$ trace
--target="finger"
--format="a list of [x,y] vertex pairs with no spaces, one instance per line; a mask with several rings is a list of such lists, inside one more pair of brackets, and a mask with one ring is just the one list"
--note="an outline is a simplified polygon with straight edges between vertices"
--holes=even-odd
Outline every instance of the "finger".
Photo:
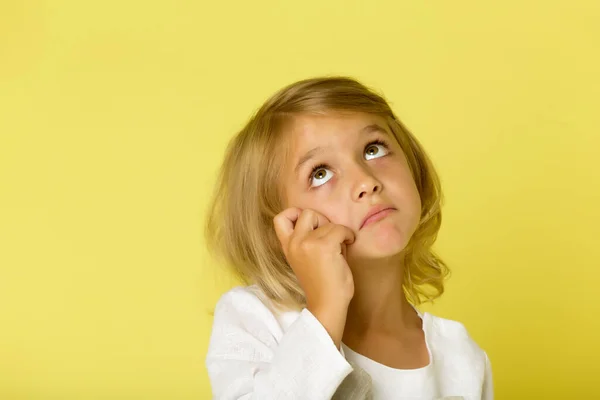
[[292,207],[286,209],[278,214],[274,217],[273,222],[277,237],[284,247],[284,248],[293,232],[294,232],[295,225],[302,211],[298,208]]
[[336,225],[332,223],[330,223],[319,227],[319,228],[315,229],[312,234],[313,234],[316,239],[319,239],[328,236],[331,231]]
[[355,237],[354,231],[347,227],[343,225],[335,224],[331,224],[334,226],[330,230],[327,235],[332,240],[339,244],[343,243],[348,245],[354,243]]
[[296,223],[295,230],[298,234],[302,234],[303,235],[311,231],[330,223],[330,221],[322,214],[314,210],[310,209],[306,209],[302,211],[302,212]]
[[331,236],[334,239],[340,243],[352,244],[355,239],[355,235],[354,231],[344,225],[331,223],[322,227],[321,227],[314,232],[317,234],[316,238],[322,238],[327,236]]

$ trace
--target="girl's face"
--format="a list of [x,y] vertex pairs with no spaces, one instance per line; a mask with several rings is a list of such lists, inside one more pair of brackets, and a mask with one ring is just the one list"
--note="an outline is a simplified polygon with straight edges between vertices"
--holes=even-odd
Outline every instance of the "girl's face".
[[[398,254],[404,249],[418,226],[421,210],[421,200],[405,156],[384,118],[366,113],[331,113],[326,115],[300,115],[295,117],[291,127],[290,152],[283,174],[286,207],[310,208],[324,215],[333,223],[348,226],[355,234],[355,242],[347,248],[348,259],[372,259],[388,257]],[[370,215],[382,209],[387,209],[368,219]]]

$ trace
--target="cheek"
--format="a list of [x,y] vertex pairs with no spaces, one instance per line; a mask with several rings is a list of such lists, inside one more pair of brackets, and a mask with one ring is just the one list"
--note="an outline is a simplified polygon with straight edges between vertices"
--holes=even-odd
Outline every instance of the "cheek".
[[331,222],[337,224],[348,225],[347,218],[342,211],[343,211],[341,207],[339,207],[339,203],[330,202],[319,202],[314,202],[308,207],[324,215]]
[[349,222],[349,217],[346,215],[344,207],[340,207],[340,201],[334,197],[332,193],[329,193],[323,196],[307,195],[309,194],[296,196],[296,200],[293,205],[294,206],[303,209],[311,209],[322,214],[331,222],[336,224],[340,224],[348,226]]
[[419,193],[413,182],[407,189],[404,193],[405,199],[405,203],[406,213],[411,216],[412,224],[418,224],[420,220],[421,216],[421,211],[422,205]]
[[[420,215],[421,205],[421,200],[415,183],[409,170],[405,168],[398,168],[394,174],[387,175],[386,180],[388,191],[400,204],[399,205],[404,208],[406,212],[413,213]],[[403,171],[399,175],[397,171]]]
[[407,203],[410,204],[416,208],[420,209],[421,205],[421,202],[419,193],[415,183],[410,175],[405,178],[400,187],[400,190]]
[[320,212],[328,218],[330,222],[350,227],[349,217],[345,214],[343,209],[337,204],[321,204],[320,207],[322,211],[316,208],[315,209]]

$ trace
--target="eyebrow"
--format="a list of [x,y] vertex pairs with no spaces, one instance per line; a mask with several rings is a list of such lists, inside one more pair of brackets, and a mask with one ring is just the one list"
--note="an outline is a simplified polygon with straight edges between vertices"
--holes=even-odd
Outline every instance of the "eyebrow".
[[[315,147],[304,154],[299,160],[294,170],[297,175],[300,168],[308,161],[313,158],[318,154],[323,152],[326,149],[323,147]],[[389,132],[378,124],[370,124],[361,129],[359,132],[360,135],[366,135],[374,133],[382,133],[389,136]]]

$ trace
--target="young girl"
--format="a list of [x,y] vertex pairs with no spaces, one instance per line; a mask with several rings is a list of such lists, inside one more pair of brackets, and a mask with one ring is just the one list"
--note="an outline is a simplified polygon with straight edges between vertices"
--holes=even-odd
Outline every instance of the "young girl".
[[460,323],[420,312],[415,306],[441,296],[448,267],[431,249],[440,227],[442,194],[437,174],[420,144],[398,119],[384,99],[355,80],[341,77],[303,80],[286,87],[270,98],[232,141],[228,148],[207,222],[206,238],[210,249],[219,252],[246,284],[226,292],[217,303],[206,363],[215,399],[487,399],[493,399],[490,361]]

